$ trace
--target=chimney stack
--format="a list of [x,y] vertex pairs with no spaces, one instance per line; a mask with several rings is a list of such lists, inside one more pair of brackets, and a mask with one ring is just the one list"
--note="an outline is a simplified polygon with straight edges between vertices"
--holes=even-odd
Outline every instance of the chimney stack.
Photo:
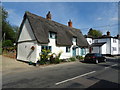
[[50,10],[46,16],[46,19],[51,20],[51,17]]
[[107,32],[107,36],[110,36],[110,32],[108,30]]
[[117,38],[120,38],[120,35],[118,33]]
[[72,22],[73,21],[69,20],[68,25],[70,27],[72,27]]

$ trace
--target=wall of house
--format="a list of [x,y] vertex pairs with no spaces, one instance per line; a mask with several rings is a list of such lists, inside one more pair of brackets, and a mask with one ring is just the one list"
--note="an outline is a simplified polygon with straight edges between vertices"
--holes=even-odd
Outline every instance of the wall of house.
[[[106,47],[107,47],[106,49],[104,45],[102,48],[102,53],[107,54],[110,54],[111,53],[110,48],[111,50],[110,45],[110,38],[104,38],[100,39],[94,39],[93,42],[94,43],[106,42]],[[107,53],[105,53],[105,52],[106,52]]]
[[[23,25],[20,36],[19,36],[17,48],[17,58],[18,60],[29,61],[27,62],[31,61],[35,63],[36,63],[37,59],[36,60],[37,54],[36,56],[37,48],[37,43],[38,42],[34,41],[31,40],[35,40],[35,38],[31,28],[27,19],[26,19]],[[32,48],[30,47],[35,46],[35,50],[30,49]],[[29,42],[26,42],[27,41]]]
[[[41,58],[39,57],[39,53],[41,53],[41,46],[51,46],[52,48],[52,53],[56,53],[57,54],[61,52],[62,52],[60,59],[64,59],[69,58],[73,56],[73,51],[72,50],[73,46],[77,45],[76,44],[74,41],[73,44],[70,49],[70,52],[66,52],[66,47],[64,46],[56,46],[56,42],[55,39],[49,39],[50,42],[47,44],[38,44],[37,48],[38,46],[37,51],[37,58]],[[81,50],[78,46],[78,48],[76,48],[76,55],[81,55]]]
[[107,50],[106,46],[107,44],[105,42],[105,44],[101,46],[100,50],[101,52],[99,53],[104,54],[108,53],[107,52],[106,48]]
[[[37,61],[37,53],[36,55],[37,49],[37,42],[35,41],[33,42],[27,42],[19,43],[17,46],[17,59],[20,60],[30,62],[30,61],[36,63]],[[31,48],[33,45],[35,48],[33,51]]]
[[18,42],[23,41],[31,40],[35,40],[35,38],[32,30],[29,23],[28,19],[26,19],[21,32]]
[[118,53],[120,56],[120,39],[118,39]]
[[[111,39],[111,55],[117,55],[119,52],[118,43],[119,45],[118,39],[112,38]],[[116,48],[116,50],[114,49],[112,48]],[[115,43],[114,41],[115,39]]]

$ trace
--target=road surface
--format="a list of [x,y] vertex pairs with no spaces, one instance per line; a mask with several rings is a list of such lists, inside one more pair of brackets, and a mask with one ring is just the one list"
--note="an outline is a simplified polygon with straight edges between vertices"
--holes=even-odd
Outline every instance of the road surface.
[[[5,74],[3,72],[3,78],[2,76],[3,81],[2,88],[85,88],[83,89],[92,88],[118,88],[120,84],[118,76],[118,72],[120,69],[120,67],[118,67],[120,62],[119,61],[118,63],[119,59],[113,58],[108,58],[106,63],[104,62],[98,64],[88,63],[78,62],[80,61],[67,63],[64,64],[54,65],[43,67],[39,66],[28,69],[24,71],[24,70],[20,72],[18,72],[17,73],[17,69],[13,69],[13,70],[10,74],[10,72]],[[18,68],[18,71],[21,69],[19,68]],[[13,71],[15,70],[16,70],[16,72]]]

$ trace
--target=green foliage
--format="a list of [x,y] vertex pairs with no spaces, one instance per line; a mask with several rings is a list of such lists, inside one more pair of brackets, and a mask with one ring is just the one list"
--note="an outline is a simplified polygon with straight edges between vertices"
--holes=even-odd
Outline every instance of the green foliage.
[[17,33],[18,29],[17,26],[11,26],[7,20],[8,15],[9,13],[2,7],[0,7],[0,8],[2,11],[2,18],[0,18],[0,20],[2,23],[2,32],[0,30],[0,34],[1,32],[2,34],[3,39],[6,40],[11,40],[13,44],[16,40],[16,39],[18,32]]
[[98,37],[102,36],[102,32],[98,30],[94,30],[91,28],[88,33],[88,36],[91,36],[95,38]]
[[11,40],[5,40],[4,42],[3,40],[2,46],[4,47],[9,46],[13,46],[13,44]]
[[80,55],[76,56],[76,58],[80,60],[84,59],[84,57],[82,56],[78,56]]
[[74,57],[69,58],[70,61],[76,61],[76,58]]
[[[50,59],[50,63],[53,63],[57,64],[61,62],[60,57],[62,53],[63,52],[59,52],[58,55],[54,53],[51,55]],[[52,57],[55,55],[55,58]]]
[[48,58],[50,58],[49,52],[50,53],[51,53],[50,50],[42,49],[41,55],[40,56],[41,58],[40,63],[45,64],[46,64],[47,60],[48,62]]

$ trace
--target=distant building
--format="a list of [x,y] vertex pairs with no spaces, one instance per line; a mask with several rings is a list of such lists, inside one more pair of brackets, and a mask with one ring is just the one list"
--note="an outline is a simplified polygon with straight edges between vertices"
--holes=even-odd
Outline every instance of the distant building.
[[46,18],[44,18],[40,16],[38,16],[29,12],[26,12],[23,19],[20,29],[19,36],[17,42],[17,59],[29,62],[31,61],[31,62],[35,63],[38,61],[39,55],[42,51],[42,49],[46,49],[47,50],[49,49],[52,53],[56,53],[57,54],[62,51],[63,52],[60,58],[63,59],[69,58],[73,56],[80,55],[85,55],[85,48],[88,48],[89,45],[87,41],[82,34],[82,32],[78,29],[72,27],[72,21],[70,20],[69,19],[68,26],[58,23],[52,20],[50,12],[46,15]]
[[[90,45],[91,49],[90,47],[91,50],[91,53],[99,53],[107,55],[120,55],[120,36],[118,35],[115,37],[113,37],[111,36],[109,31],[107,31],[107,34],[97,38],[92,38],[88,37],[90,38],[86,37],[86,38],[88,42],[91,46]],[[92,44],[90,43],[92,40]]]

